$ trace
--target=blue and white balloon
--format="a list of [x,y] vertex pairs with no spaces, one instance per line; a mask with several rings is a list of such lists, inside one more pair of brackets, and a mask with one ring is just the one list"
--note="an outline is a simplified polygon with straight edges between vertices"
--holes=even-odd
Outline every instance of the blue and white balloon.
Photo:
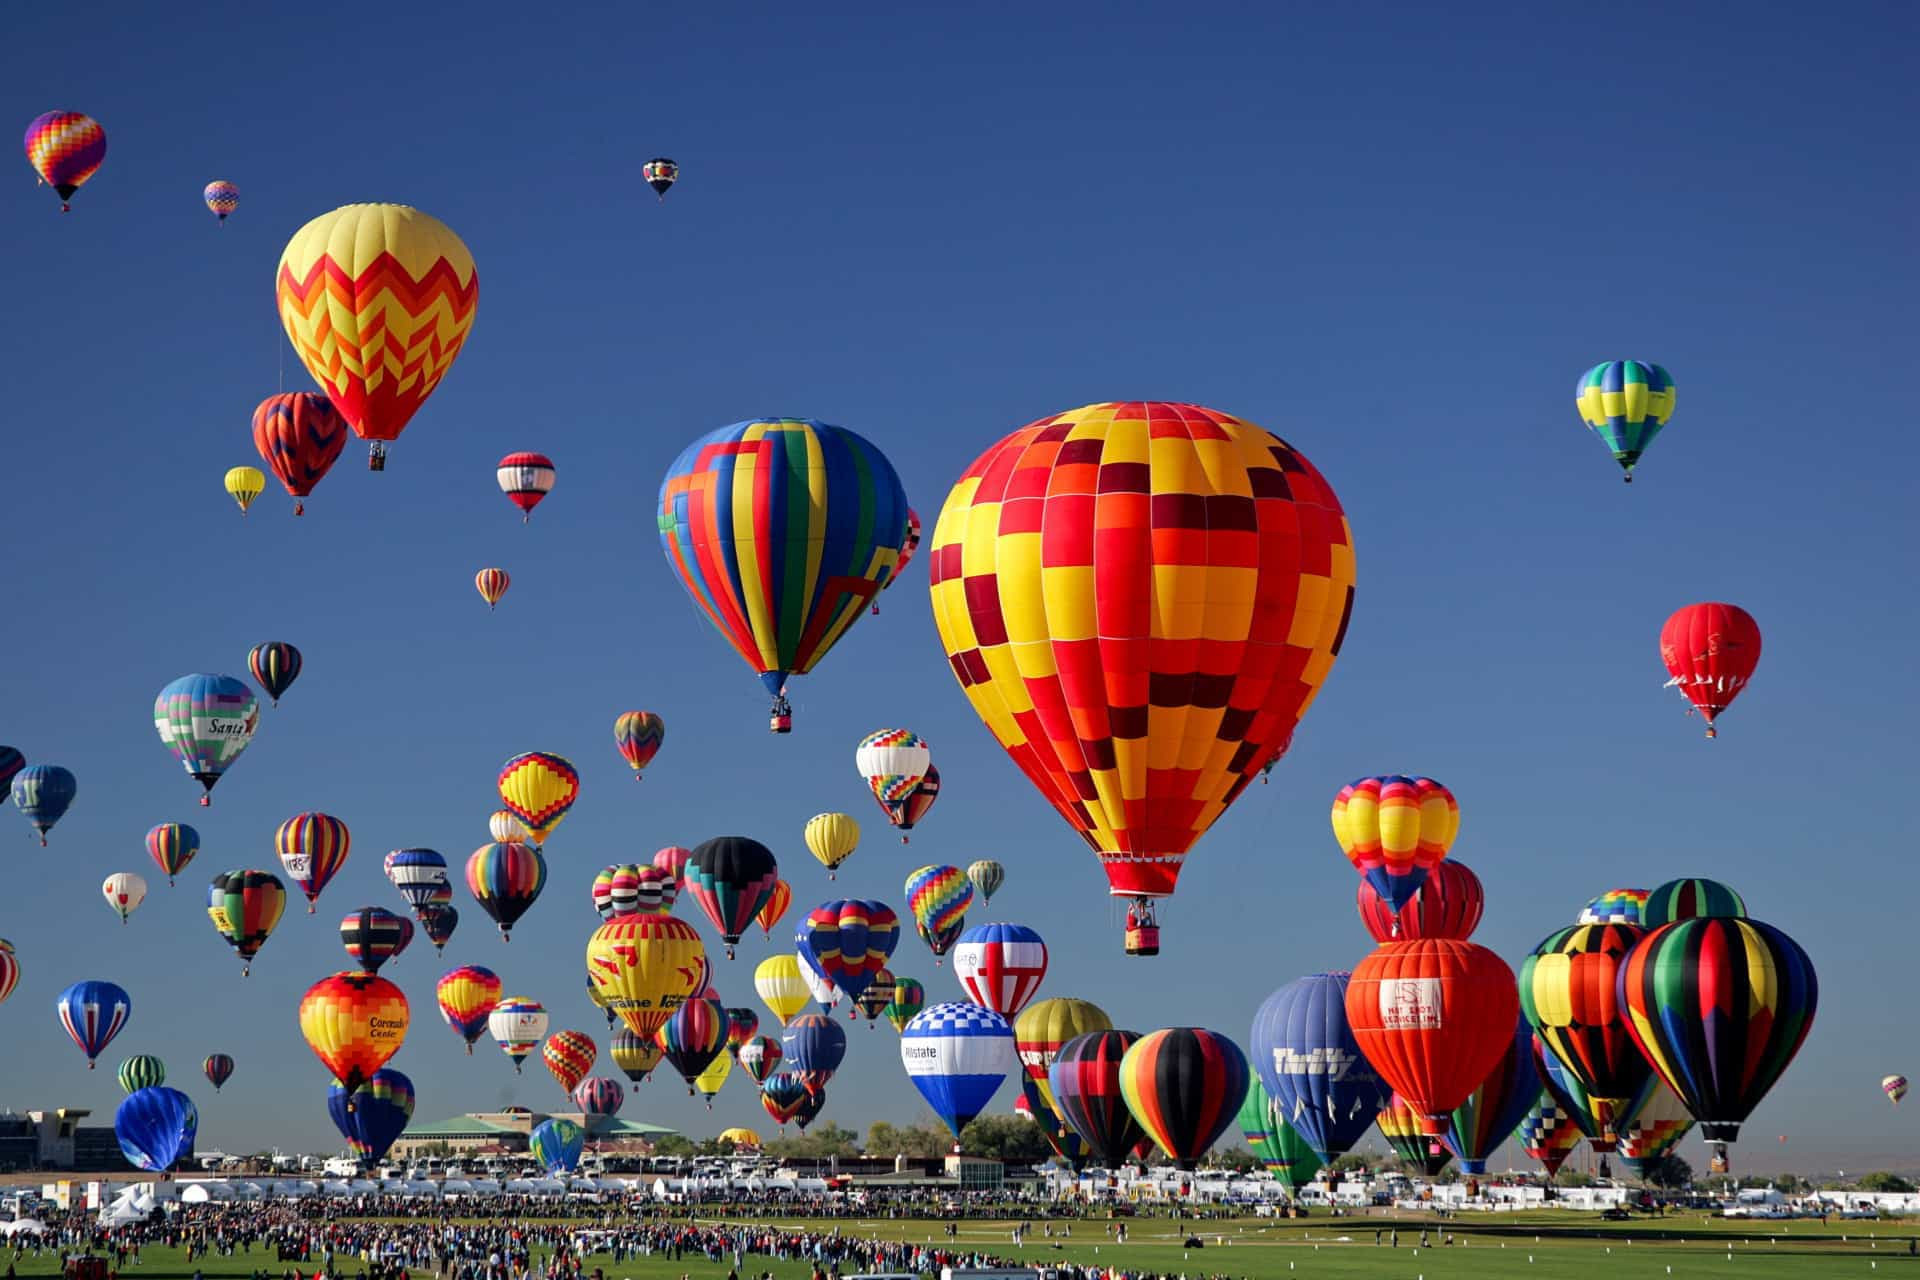
[[905,1072],[938,1116],[945,1122],[957,1140],[964,1127],[985,1110],[1008,1074],[1017,1067],[1012,1026],[1001,1015],[973,1003],[947,1002],[928,1007],[912,1019],[902,1032],[901,1053]]

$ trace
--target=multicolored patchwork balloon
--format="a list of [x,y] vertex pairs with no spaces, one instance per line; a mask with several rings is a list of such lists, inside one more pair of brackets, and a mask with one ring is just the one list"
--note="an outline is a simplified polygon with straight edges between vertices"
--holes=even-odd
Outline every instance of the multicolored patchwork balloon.
[[203,786],[202,805],[210,805],[210,791],[251,742],[259,720],[257,701],[251,689],[242,681],[230,676],[201,673],[179,677],[161,690],[154,704],[155,726],[161,740],[191,777]]
[[1617,360],[1598,364],[1582,377],[1576,389],[1576,405],[1584,422],[1607,446],[1624,472],[1624,481],[1631,483],[1634,465],[1673,414],[1676,393],[1672,376],[1660,365],[1632,360]]
[[239,202],[239,189],[235,184],[222,180],[216,180],[207,184],[203,190],[203,199],[208,209],[216,216],[217,224],[223,225],[227,217],[236,210]]
[[1610,890],[1592,899],[1582,910],[1576,920],[1578,924],[1623,924],[1642,926],[1644,919],[1644,907],[1650,892],[1644,889],[1620,888]]
[[273,873],[257,870],[236,870],[215,875],[209,887],[208,914],[216,929],[243,963],[243,977],[250,975],[251,960],[258,954],[284,914],[286,895],[284,884]]
[[550,753],[537,751],[519,754],[503,764],[498,777],[498,791],[503,804],[526,828],[533,844],[543,846],[577,800],[580,787],[579,773],[566,758]]
[[934,864],[916,869],[905,878],[904,891],[909,911],[921,936],[937,957],[943,956],[963,930],[965,913],[973,901],[974,890],[965,873],[955,866]]
[[576,1030],[563,1030],[549,1035],[542,1048],[543,1063],[569,1097],[591,1069],[597,1057],[597,1047],[591,1036]]
[[907,802],[931,766],[930,751],[926,742],[909,729],[883,729],[867,735],[856,750],[856,767],[891,824],[898,828],[910,824],[906,812]]
[[1632,1041],[1617,982],[1628,955],[1646,934],[1639,927],[1627,924],[1574,925],[1557,931],[1542,941],[1522,964],[1519,976],[1521,1010],[1541,1041],[1588,1095],[1595,1123],[1605,1130],[1616,1130],[1616,1116],[1641,1092],[1650,1068]]
[[368,1080],[402,1047],[409,1024],[409,1009],[405,995],[395,984],[377,975],[360,972],[341,972],[313,984],[303,997],[298,1011],[302,1034],[319,1060],[350,1093]]
[[107,144],[104,129],[93,119],[81,113],[68,111],[51,111],[38,116],[27,127],[23,143],[27,158],[44,183],[60,195],[62,212],[70,211],[70,200],[74,193],[92,177],[104,160]]

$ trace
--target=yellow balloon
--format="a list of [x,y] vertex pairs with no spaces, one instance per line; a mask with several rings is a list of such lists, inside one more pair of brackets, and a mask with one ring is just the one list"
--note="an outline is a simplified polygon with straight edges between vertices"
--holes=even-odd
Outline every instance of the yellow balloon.
[[250,466],[239,466],[230,469],[226,474],[224,480],[225,489],[245,514],[255,500],[264,490],[266,482],[264,474],[257,468]]
[[859,824],[852,816],[842,813],[821,813],[807,821],[804,831],[804,842],[815,858],[829,870],[832,880],[834,870],[856,850],[860,836]]
[[762,961],[755,970],[754,987],[761,1000],[784,1025],[807,1004],[811,997],[809,989],[802,975],[797,957],[792,954],[780,954]]
[[722,1131],[718,1136],[719,1141],[732,1143],[737,1148],[758,1148],[762,1145],[759,1135],[751,1129],[740,1127],[734,1127]]
[[731,1052],[722,1052],[694,1080],[694,1088],[699,1095],[708,1100],[708,1106],[711,1110],[711,1100],[718,1092],[732,1071],[734,1059]]
[[678,917],[659,915],[620,917],[601,926],[588,940],[586,960],[588,972],[606,1004],[637,1036],[650,1037],[694,994],[706,971],[705,949],[695,929]]
[[1021,1065],[1051,1111],[1059,1115],[1049,1083],[1048,1070],[1063,1045],[1079,1035],[1114,1029],[1109,1015],[1098,1006],[1081,999],[1056,997],[1039,1001],[1026,1007],[1014,1020],[1015,1047]]

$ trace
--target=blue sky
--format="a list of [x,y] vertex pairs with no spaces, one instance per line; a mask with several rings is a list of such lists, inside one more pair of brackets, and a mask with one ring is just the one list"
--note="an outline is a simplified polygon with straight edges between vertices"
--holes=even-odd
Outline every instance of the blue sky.
[[[1129,1027],[1203,1023],[1244,1039],[1255,1007],[1284,980],[1356,962],[1369,948],[1325,810],[1354,775],[1417,770],[1448,782],[1464,809],[1457,855],[1489,884],[1483,942],[1516,961],[1599,890],[1693,873],[1723,877],[1813,954],[1826,990],[1813,1037],[1735,1155],[1743,1167],[1889,1164],[1916,1153],[1876,1082],[1920,1062],[1903,988],[1911,833],[1899,770],[1912,710],[1912,315],[1911,8],[1888,4],[1743,7],[1465,5],[944,8],[572,9],[564,22],[495,4],[406,18],[298,9],[146,10],[81,26],[48,9],[11,13],[0,61],[13,118],[78,108],[106,125],[110,154],[67,218],[22,164],[0,208],[9,261],[0,306],[14,472],[3,740],[77,772],[80,798],[43,851],[13,822],[0,922],[26,973],[0,1018],[8,1049],[2,1105],[113,1107],[118,1057],[154,1051],[202,1103],[202,1146],[332,1146],[321,1070],[294,1025],[299,992],[344,962],[332,926],[348,907],[398,901],[378,869],[387,848],[428,844],[458,862],[484,839],[498,763],[526,748],[564,752],[583,770],[582,800],[550,846],[550,889],[505,947],[469,899],[445,963],[478,962],[598,1036],[578,978],[594,868],[720,833],[749,833],[775,846],[803,904],[830,895],[798,837],[807,815],[845,808],[870,834],[834,888],[894,900],[913,865],[997,856],[1011,874],[990,915],[1037,925],[1053,947],[1047,992],[1093,998]],[[1096,399],[1193,399],[1269,425],[1320,465],[1350,511],[1360,575],[1348,646],[1287,759],[1197,846],[1156,961],[1124,961],[1097,865],[994,745],[945,670],[918,566],[796,691],[796,734],[767,736],[759,684],[683,597],[659,552],[652,511],[662,470],[696,433],[756,414],[810,415],[859,429],[890,455],[923,517],[982,448],[1025,421]],[[262,396],[308,386],[272,312],[272,272],[283,242],[307,218],[358,199],[416,203],[463,235],[483,280],[471,342],[376,476],[355,441],[297,521],[276,488],[242,521],[219,487]],[[298,643],[309,667],[205,809],[151,730],[151,696],[181,672],[242,669],[247,648],[269,637]],[[309,807],[344,817],[356,850],[314,918],[289,913],[245,982],[200,909],[211,873],[272,862],[273,827]],[[1747,606],[1766,632],[1759,675],[1710,744],[1662,682],[1657,629],[1673,607],[1716,597]],[[426,1119],[560,1094],[484,1044],[470,1062],[431,1005],[441,963],[421,944],[388,969],[415,1004],[403,1053]],[[1629,490],[1572,409],[1574,380],[1594,361],[1658,359],[1679,381],[1678,411]],[[851,762],[864,732],[903,723],[931,740],[947,789],[909,850],[887,838]],[[857,1029],[826,1114],[853,1127],[923,1115],[887,1029]],[[79,977],[113,977],[134,993],[133,1021],[92,1077],[52,1016],[53,995]],[[709,1115],[658,1079],[624,1113],[700,1133],[766,1119],[738,1081]],[[493,484],[494,460],[514,448],[549,452],[560,482],[527,528]],[[623,774],[608,728],[630,706],[663,713],[669,741],[645,784]],[[170,892],[139,843],[163,819],[198,824],[208,848]],[[124,929],[101,903],[98,881],[122,868],[148,873],[154,895]],[[958,986],[910,939],[894,965],[945,998]],[[198,194],[216,176],[240,185],[241,209],[217,229]],[[717,970],[728,1003],[746,1002],[759,941]],[[680,161],[682,183],[657,204],[638,170],[655,153]],[[510,569],[514,588],[491,617],[470,582],[489,563]],[[215,1048],[241,1064],[217,1100],[196,1073]]]

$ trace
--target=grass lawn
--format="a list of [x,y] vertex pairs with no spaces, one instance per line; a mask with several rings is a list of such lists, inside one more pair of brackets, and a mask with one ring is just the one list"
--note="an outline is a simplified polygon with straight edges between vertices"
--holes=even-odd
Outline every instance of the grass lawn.
[[[1019,1256],[1038,1263],[1061,1260],[1194,1277],[1216,1273],[1248,1280],[1340,1280],[1375,1276],[1385,1280],[1468,1280],[1669,1277],[1870,1277],[1884,1270],[1920,1278],[1920,1259],[1907,1254],[1907,1241],[1920,1226],[1895,1222],[1703,1222],[1697,1215],[1614,1224],[1586,1215],[1548,1213],[1474,1217],[1442,1223],[1400,1218],[1400,1248],[1372,1244],[1375,1225],[1389,1229],[1394,1219],[1364,1217],[1291,1221],[1249,1219],[1188,1225],[1208,1243],[1204,1250],[1185,1250],[1172,1222],[1149,1218],[1132,1220],[1126,1247],[1101,1242],[1099,1223],[1076,1222],[1073,1240],[1054,1250],[1037,1228]],[[127,1280],[187,1280],[197,1266],[208,1280],[246,1277],[257,1264],[277,1279],[283,1267],[266,1254],[207,1257],[187,1266],[178,1250],[146,1249],[144,1266],[128,1269]],[[728,1268],[698,1259],[640,1259],[614,1267],[608,1254],[588,1262],[606,1268],[609,1280],[718,1280]],[[939,1222],[842,1219],[841,1232],[869,1238],[944,1241]],[[960,1245],[1012,1256],[1007,1226],[986,1222],[962,1222]],[[770,1269],[778,1280],[807,1280],[807,1266],[750,1257],[743,1268],[749,1277]],[[56,1275],[57,1260],[46,1254],[16,1263],[22,1277]],[[1451,1228],[1456,1244],[1417,1249],[1422,1224],[1438,1238]],[[805,1231],[826,1229],[818,1219],[784,1224]]]

